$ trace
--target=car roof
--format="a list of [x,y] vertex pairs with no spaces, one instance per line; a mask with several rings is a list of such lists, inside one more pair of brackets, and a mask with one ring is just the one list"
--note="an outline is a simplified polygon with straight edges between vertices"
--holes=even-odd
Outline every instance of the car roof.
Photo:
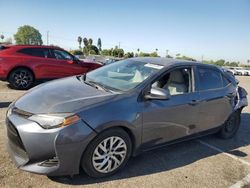
[[142,62],[153,64],[161,65],[165,67],[168,67],[174,65],[198,65],[210,67],[214,68],[218,68],[217,66],[209,64],[205,64],[197,61],[191,61],[179,59],[168,58],[156,57],[136,57],[134,58],[129,58],[132,60]]
[[8,47],[21,49],[22,48],[49,48],[56,49],[65,50],[61,48],[60,47],[51,45],[52,46],[42,45],[2,45]]

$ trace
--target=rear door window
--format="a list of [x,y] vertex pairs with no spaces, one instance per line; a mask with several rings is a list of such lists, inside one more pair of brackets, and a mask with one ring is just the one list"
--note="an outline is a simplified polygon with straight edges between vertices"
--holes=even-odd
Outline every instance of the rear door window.
[[49,49],[43,48],[25,48],[20,50],[17,52],[24,54],[37,57],[47,58],[51,58],[50,52]]
[[208,90],[215,89],[223,88],[227,83],[224,83],[224,81],[222,75],[218,70],[207,68],[198,68],[199,86],[199,90],[202,91]]

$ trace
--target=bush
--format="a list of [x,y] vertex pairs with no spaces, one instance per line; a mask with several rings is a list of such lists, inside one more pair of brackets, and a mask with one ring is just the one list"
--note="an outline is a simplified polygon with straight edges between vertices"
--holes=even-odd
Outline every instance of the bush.
[[83,55],[83,52],[80,50],[71,50],[70,53],[74,55]]

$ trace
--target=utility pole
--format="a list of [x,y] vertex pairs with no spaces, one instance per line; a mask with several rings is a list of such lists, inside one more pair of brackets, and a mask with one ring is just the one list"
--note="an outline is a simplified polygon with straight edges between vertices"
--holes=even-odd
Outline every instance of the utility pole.
[[47,31],[47,45],[49,45],[49,31]]
[[119,42],[118,47],[120,50],[120,46],[121,42]]
[[204,56],[202,54],[201,59],[202,64],[203,62]]

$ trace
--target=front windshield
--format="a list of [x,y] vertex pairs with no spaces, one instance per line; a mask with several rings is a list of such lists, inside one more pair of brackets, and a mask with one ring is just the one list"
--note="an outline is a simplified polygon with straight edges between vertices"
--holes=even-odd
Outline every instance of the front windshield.
[[86,81],[90,81],[101,84],[102,85],[115,90],[123,91],[127,91],[134,88],[154,73],[158,71],[164,67],[161,65],[135,61],[130,59],[126,59],[100,68],[90,72],[91,73],[87,73],[86,77]]

